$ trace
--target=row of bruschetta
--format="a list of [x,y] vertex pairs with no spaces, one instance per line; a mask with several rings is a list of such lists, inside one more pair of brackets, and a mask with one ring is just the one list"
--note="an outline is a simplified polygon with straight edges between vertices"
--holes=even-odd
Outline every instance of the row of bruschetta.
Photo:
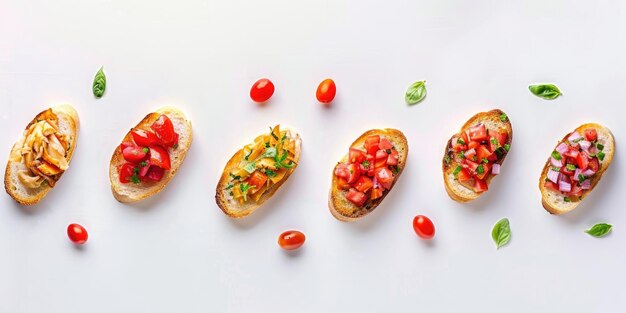
[[[109,176],[113,195],[119,202],[132,202],[147,198],[161,191],[173,177],[184,160],[192,141],[191,123],[181,111],[172,107],[165,107],[147,115],[128,132],[114,151],[110,161]],[[334,167],[328,201],[329,208],[333,216],[342,221],[354,221],[370,213],[380,204],[396,183],[407,163],[408,143],[403,133],[395,129],[374,129],[365,132],[351,144],[347,154]],[[5,189],[14,200],[22,204],[29,205],[37,203],[52,189],[68,167],[75,149],[80,125],[77,112],[70,105],[60,105],[41,112],[27,125],[22,135],[12,148],[5,174]],[[235,218],[245,217],[257,209],[281,187],[297,167],[300,159],[302,139],[294,129],[277,125],[236,152],[227,163],[217,185],[215,198],[218,206],[229,216]],[[500,174],[502,165],[511,148],[513,136],[512,126],[507,115],[499,109],[473,115],[446,144],[442,165],[445,188],[452,200],[463,202],[474,200],[487,191],[493,178]],[[607,128],[598,124],[590,123],[581,126],[566,135],[550,154],[542,172],[539,183],[544,208],[551,213],[560,214],[573,210],[595,187],[613,159],[615,145],[613,136]]]

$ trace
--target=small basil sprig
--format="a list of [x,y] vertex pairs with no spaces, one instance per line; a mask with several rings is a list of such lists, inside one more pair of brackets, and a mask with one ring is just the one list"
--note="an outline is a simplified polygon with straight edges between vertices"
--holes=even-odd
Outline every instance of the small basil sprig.
[[612,229],[612,225],[611,224],[603,223],[598,223],[589,229],[585,231],[588,234],[594,237],[603,237],[608,234],[611,230]]
[[409,86],[405,94],[405,100],[408,105],[412,105],[416,104],[420,102],[425,98],[426,94],[426,92],[425,81],[417,81]]
[[562,94],[560,90],[556,85],[552,84],[534,84],[528,86],[529,90],[536,96],[540,97],[547,100],[552,100],[556,98]]
[[502,246],[507,244],[511,237],[510,224],[508,218],[503,218],[495,224],[492,230],[492,237],[498,249]]
[[92,89],[93,93],[96,98],[101,98],[106,89],[106,77],[103,71],[103,67],[101,67],[96,74],[93,82]]

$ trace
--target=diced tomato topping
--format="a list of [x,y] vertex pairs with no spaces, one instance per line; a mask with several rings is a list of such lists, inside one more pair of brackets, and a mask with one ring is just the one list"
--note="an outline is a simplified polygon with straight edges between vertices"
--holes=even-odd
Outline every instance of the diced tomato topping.
[[479,125],[474,126],[469,129],[469,139],[473,141],[481,141],[488,140],[487,130],[483,124],[479,124]]
[[472,177],[466,169],[462,169],[457,175],[457,180],[458,178],[459,182],[466,182],[472,179]]
[[150,154],[150,164],[155,165],[162,168],[166,170],[170,170],[171,166],[170,158],[168,152],[163,148],[159,146],[152,146],[149,148]]
[[127,183],[131,182],[131,178],[135,172],[135,165],[134,165],[130,163],[125,163],[120,167],[119,172],[119,181],[122,183]]
[[125,141],[120,144],[120,152],[122,152],[128,147],[130,147],[137,146],[131,142]]
[[380,136],[376,135],[374,136],[368,136],[365,140],[364,146],[367,151],[368,154],[375,155],[376,153],[380,148],[379,149]]
[[248,184],[252,186],[254,186],[258,189],[264,186],[268,180],[268,176],[261,172],[257,170],[256,172],[255,170],[247,180]]
[[374,187],[372,190],[370,195],[370,199],[374,200],[379,198],[383,196],[383,194],[384,190],[382,188],[378,187]]
[[580,187],[576,184],[572,184],[571,190],[568,194],[567,192],[568,197],[577,197],[581,196],[583,191],[581,187]]
[[468,146],[468,149],[476,149],[480,146],[480,142],[474,141],[470,141],[467,146]]
[[465,159],[463,160],[462,161],[462,167],[466,169],[472,174],[476,173],[476,169],[478,168],[479,164],[475,162]]
[[392,149],[390,154],[387,159],[387,165],[394,166],[398,164],[399,156],[398,150]]
[[483,180],[477,179],[475,180],[474,191],[478,193],[483,192],[488,190],[488,186],[487,183]]
[[159,144],[159,138],[152,132],[147,131],[140,129],[135,129],[131,131],[131,134],[134,141],[137,145],[145,147],[154,145]]
[[166,115],[162,114],[158,118],[151,126],[152,130],[154,130],[162,145],[166,147],[170,147],[174,146],[177,142],[177,137],[172,123],[170,119]]
[[362,150],[354,148],[350,148],[349,153],[349,162],[352,163],[361,163],[366,160],[366,152]]
[[589,164],[589,160],[587,158],[584,154],[579,154],[577,158],[576,157],[576,162],[579,168],[583,171],[587,169]]
[[476,177],[481,180],[485,180],[490,173],[491,169],[491,165],[489,164],[482,164],[483,169],[482,173],[479,174],[477,171],[476,176]]
[[389,154],[384,150],[380,149],[382,150],[378,150],[375,155],[376,160],[385,159],[385,160],[387,159]]
[[549,181],[545,181],[544,186],[546,188],[555,191],[559,192],[560,191],[558,185],[554,183],[553,182],[548,180]]
[[358,164],[356,164],[352,163],[347,166],[349,176],[346,178],[347,182],[351,184],[357,181],[360,176],[360,169]]
[[145,177],[147,174],[151,166],[150,166],[149,162],[146,162],[145,166],[141,166],[141,163],[139,166],[139,176],[141,177]]
[[571,164],[573,163],[568,163],[561,167],[561,168],[560,172],[568,176],[573,176],[575,172],[575,170],[570,170],[567,168],[567,164]]
[[393,178],[393,173],[388,168],[384,167],[383,168],[377,169],[376,172],[376,178],[378,182],[382,184],[387,183],[393,182],[394,176]]
[[342,178],[338,178],[337,183],[338,189],[342,190],[346,190],[350,189],[350,184],[348,184],[346,180]]
[[595,172],[597,172],[598,171],[600,166],[599,165],[599,160],[595,157],[589,161],[588,168]]
[[335,170],[334,172],[337,177],[341,178],[348,179],[349,176],[349,172],[347,164],[343,163],[339,163],[335,168]]
[[479,162],[482,162],[483,158],[487,159],[489,161],[493,162],[497,160],[497,154],[493,152],[490,151],[486,146],[482,145],[477,148],[477,158]]
[[367,198],[365,194],[361,192],[354,188],[350,188],[346,195],[346,198],[354,204],[359,207],[363,206]]
[[578,149],[573,147],[569,147],[568,151],[563,154],[565,156],[571,158],[576,159],[580,153],[579,153]]
[[464,151],[467,150],[468,145],[463,145],[456,143],[458,142],[453,142],[452,145],[452,149],[456,152]]
[[377,159],[375,162],[374,168],[376,169],[381,168],[386,168],[387,164],[387,157],[383,159]]
[[136,163],[140,162],[146,159],[148,151],[145,151],[149,149],[145,148],[136,146],[129,146],[125,148],[122,152],[124,159],[129,162]]
[[593,141],[597,140],[597,131],[594,129],[585,129],[584,132],[584,137],[585,137],[587,141],[593,142]]
[[386,149],[391,149],[393,148],[393,144],[386,138],[381,138],[379,144],[379,149],[388,150]]
[[164,175],[164,169],[157,166],[149,166],[149,169],[145,177],[146,179],[151,181],[156,182],[160,181]]
[[359,191],[365,193],[369,191],[373,186],[373,182],[372,179],[371,179],[366,176],[361,176],[356,182],[354,185],[354,189],[355,188]]
[[467,145],[470,141],[470,139],[468,137],[468,133],[464,131],[464,133],[463,131],[461,137],[464,143],[462,144]]

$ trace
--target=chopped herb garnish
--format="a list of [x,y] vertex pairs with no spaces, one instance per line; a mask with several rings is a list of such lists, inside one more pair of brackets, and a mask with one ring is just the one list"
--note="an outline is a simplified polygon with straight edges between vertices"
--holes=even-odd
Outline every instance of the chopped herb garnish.
[[464,145],[465,143],[465,142],[462,138],[458,138],[457,140],[457,144]]
[[248,154],[243,158],[247,161],[250,155],[252,154],[253,150],[250,150]]
[[597,156],[600,161],[603,161],[605,157],[605,153],[601,151],[597,153]]
[[503,112],[500,116],[500,120],[503,122],[506,122],[508,120],[508,116],[504,113]]
[[558,151],[554,150],[551,155],[555,160],[561,160],[562,158],[561,154]]
[[472,158],[473,161],[477,161],[478,159],[476,155],[473,155]]
[[579,184],[580,183],[582,183],[586,178],[583,174],[579,174],[578,177]]
[[464,151],[460,151],[458,154],[458,157],[461,158],[465,158]]
[[256,163],[254,162],[249,162],[251,163],[247,163],[244,167],[244,170],[249,173],[252,174],[256,169]]
[[281,141],[283,141],[287,138],[287,134],[286,133],[282,136]]
[[278,141],[280,139],[273,133],[273,129],[271,126],[270,128],[270,133],[273,138]]
[[394,175],[397,175],[400,171],[400,170],[399,166],[395,165],[397,166],[392,166],[391,169]]
[[141,182],[139,176],[138,177],[139,172],[139,168],[138,167],[134,167],[133,170],[133,175],[131,177],[131,181],[136,184],[139,184]]
[[505,144],[504,147],[504,149],[508,152],[510,149],[510,144]]
[[450,156],[448,155],[446,155],[444,159],[444,162],[447,164],[449,164],[451,160]]
[[269,177],[267,178],[272,178],[276,176],[277,175],[274,171],[270,169],[266,169],[265,174]]
[[148,153],[149,152],[149,148],[145,147],[141,150],[145,153]]
[[491,143],[497,147],[499,147],[499,143],[497,139],[496,141],[496,139],[492,137],[490,140]]
[[361,163],[364,167],[365,169],[369,169],[370,163],[370,161],[366,160]]
[[234,195],[233,191],[231,191],[229,192],[230,196],[234,196]]
[[173,149],[176,150],[178,148],[179,144],[177,143],[173,145]]
[[391,154],[391,149],[387,149],[386,152],[387,154]]
[[242,193],[243,194],[244,202],[247,201],[247,193],[248,191],[252,186],[247,183],[243,183],[239,185]]
[[230,177],[234,180],[237,180],[241,178],[241,176],[232,174],[233,173],[229,173]]
[[227,185],[228,186],[224,189],[228,190],[234,187],[234,185],[232,184],[231,184]]
[[142,161],[140,164],[141,167],[145,167],[149,164],[145,161]]
[[269,148],[270,147],[270,143],[268,142],[266,142],[265,145],[266,148]]
[[453,176],[454,174],[455,178],[462,169],[462,167],[461,166],[457,166],[453,172]]
[[564,197],[564,202],[571,202],[571,199],[567,197]]
[[551,169],[553,170],[551,171],[560,172],[560,168],[556,167],[552,167]]
[[287,164],[283,163],[286,159],[288,155],[288,152],[285,151],[281,157],[277,157],[279,156],[277,154],[274,158],[276,162],[275,165],[278,168],[286,168],[288,169],[294,167],[295,164],[293,163]]
[[480,165],[476,168],[477,175],[478,174],[483,174],[484,172],[484,168],[482,164]]
[[602,151],[604,149],[604,145],[603,145],[599,143],[598,142],[596,146],[598,150]]
[[489,162],[487,158],[482,158],[481,162],[484,164],[487,164]]
[[567,164],[566,167],[567,170],[570,171],[575,171],[576,169],[575,165],[571,164]]

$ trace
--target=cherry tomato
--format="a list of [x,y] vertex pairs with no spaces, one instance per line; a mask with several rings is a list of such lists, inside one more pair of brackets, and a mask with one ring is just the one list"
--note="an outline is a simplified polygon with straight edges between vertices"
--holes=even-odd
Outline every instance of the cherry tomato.
[[367,199],[366,195],[362,192],[361,192],[354,188],[350,188],[346,195],[346,198],[357,206],[359,207],[363,206]]
[[137,145],[145,147],[157,144],[159,143],[159,138],[152,132],[147,131],[139,129],[135,129],[131,131],[131,134],[134,141]]
[[316,97],[319,102],[326,104],[330,104],[333,100],[336,94],[336,86],[333,80],[331,79],[324,79],[319,85],[316,92]]
[[178,141],[178,137],[174,129],[172,121],[165,115],[162,114],[151,126],[154,131],[162,144],[166,147],[171,147],[175,145]]
[[413,227],[415,232],[420,238],[425,239],[432,239],[435,234],[435,229],[434,225],[431,220],[427,217],[422,215],[416,215],[413,220]]
[[292,250],[296,249],[300,247],[304,244],[306,237],[302,232],[294,230],[284,231],[278,238],[278,243],[280,247],[286,250]]
[[149,148],[150,152],[150,164],[155,165],[162,168],[166,170],[168,170],[171,168],[171,164],[169,155],[167,151],[163,148],[159,146],[153,146]]
[[254,102],[261,103],[265,102],[270,99],[273,94],[275,90],[274,84],[268,79],[262,78],[255,82],[252,87],[250,91],[250,97]]
[[130,163],[125,163],[120,167],[119,174],[119,181],[122,183],[129,183],[131,180],[131,178],[135,172],[135,165],[134,165]]
[[588,141],[592,142],[596,140],[597,138],[597,132],[595,129],[591,128],[589,129],[585,129],[584,132],[584,136]]
[[146,179],[151,181],[156,182],[160,181],[164,175],[164,169],[160,167],[156,166],[146,166],[147,170],[145,176]]
[[130,146],[125,148],[122,152],[124,159],[129,162],[136,163],[143,161],[146,157],[149,150],[150,149],[146,148],[135,146]]
[[87,241],[88,237],[88,234],[85,228],[79,224],[73,223],[68,226],[67,231],[68,236],[71,241],[76,244],[83,244]]

